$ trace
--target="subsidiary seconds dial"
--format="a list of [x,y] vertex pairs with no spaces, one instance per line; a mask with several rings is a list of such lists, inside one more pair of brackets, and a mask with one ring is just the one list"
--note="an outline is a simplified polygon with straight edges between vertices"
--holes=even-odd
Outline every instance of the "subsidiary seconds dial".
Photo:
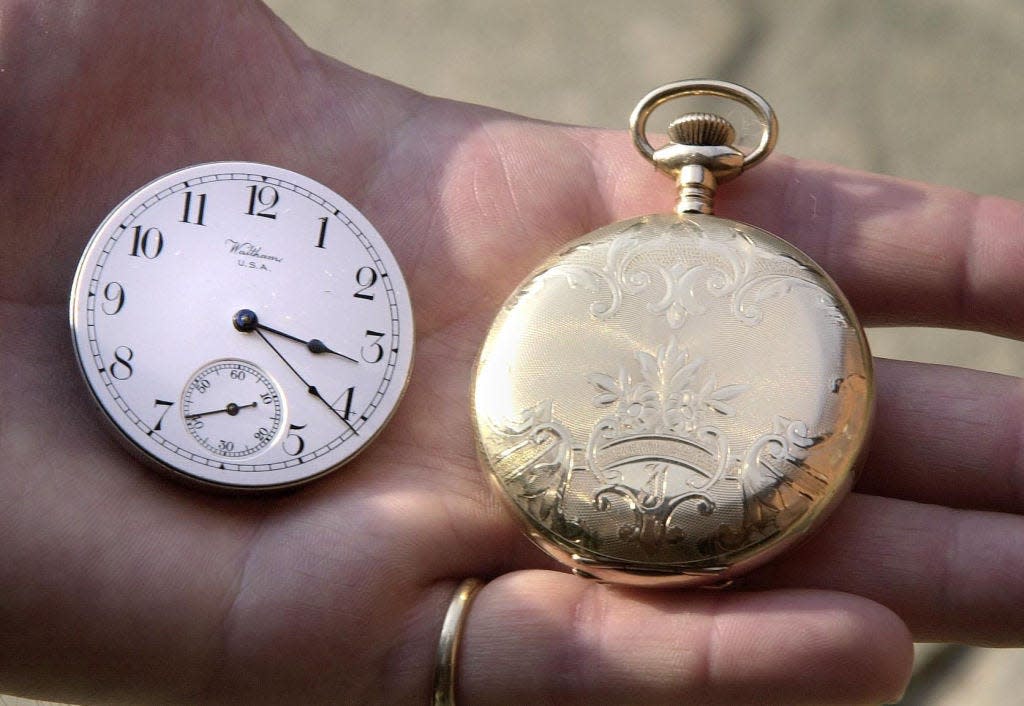
[[130,196],[110,214],[93,235],[79,264],[71,295],[71,327],[78,361],[91,393],[123,442],[154,466],[204,484],[236,488],[272,488],[293,485],[334,470],[364,448],[384,426],[400,400],[411,367],[413,331],[408,291],[395,259],[377,230],[352,205],[320,183],[280,168],[255,163],[227,162],[198,165],[163,176]]
[[205,366],[189,380],[182,397],[181,409],[184,416],[185,426],[198,443],[216,455],[228,458],[239,458],[253,455],[268,447],[275,439],[282,423],[282,409],[280,392],[267,374],[248,362],[236,360],[221,360]]

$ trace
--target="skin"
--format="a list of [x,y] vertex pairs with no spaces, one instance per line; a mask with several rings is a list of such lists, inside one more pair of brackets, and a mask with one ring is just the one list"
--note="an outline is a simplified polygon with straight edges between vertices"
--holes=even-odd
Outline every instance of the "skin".
[[[468,388],[474,356],[497,306],[534,264],[568,240],[612,220],[671,209],[672,188],[635,154],[626,134],[540,123],[497,111],[423,96],[311,52],[262,5],[251,2],[181,3],[1,1],[0,6],[0,126],[6,147],[0,160],[0,584],[0,692],[87,703],[427,703],[441,620],[458,581],[470,575],[488,579],[468,616],[458,677],[460,703],[873,703],[898,698],[909,676],[912,639],[1024,645],[1024,385],[1016,378],[923,364],[878,360],[878,428],[859,487],[815,538],[749,578],[744,590],[728,592],[641,592],[598,585],[564,574],[524,539],[477,469],[468,412]],[[383,232],[409,281],[418,329],[416,368],[406,398],[382,438],[344,470],[291,494],[239,498],[213,495],[171,483],[134,461],[101,426],[74,368],[65,302],[76,262],[95,225],[126,194],[158,175],[189,164],[224,159],[264,161],[307,174],[345,195]],[[1019,204],[776,156],[722,191],[717,212],[784,234],[832,273],[866,324],[940,324],[1024,338],[1024,209]]]

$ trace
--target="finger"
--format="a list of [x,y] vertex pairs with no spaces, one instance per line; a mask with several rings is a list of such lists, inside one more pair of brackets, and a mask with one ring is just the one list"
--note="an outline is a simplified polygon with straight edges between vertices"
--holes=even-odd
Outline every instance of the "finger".
[[[835,278],[867,324],[898,323],[968,327],[1014,337],[1024,337],[1024,247],[1024,207],[1018,202],[849,170],[825,164],[775,157],[719,190],[718,214],[749,222],[788,239],[809,254]],[[580,133],[595,156],[596,189],[616,219],[654,210],[669,210],[674,187],[640,160],[623,133],[589,131]]]
[[1024,513],[1024,381],[1018,378],[952,367],[876,359],[878,402],[876,422],[869,455],[856,488],[861,492],[953,507]]
[[782,233],[820,262],[841,285],[867,323],[882,324],[903,323],[971,328],[1014,337],[1024,337],[1024,277],[1024,206],[1014,201],[875,175],[869,175],[820,164],[783,161],[745,186],[758,195],[747,203],[748,191],[735,194],[741,219],[756,210],[770,231]]
[[508,574],[484,587],[472,605],[465,625],[457,684],[459,702],[474,704],[663,704],[808,703],[819,704],[895,701],[909,677],[912,649],[905,626],[888,611],[870,601],[839,593],[806,591],[718,594],[699,592],[650,592],[622,590],[551,572],[533,571]]
[[858,594],[887,606],[904,620],[917,640],[955,642],[1002,646],[1024,646],[1024,615],[1020,609],[1024,596],[1024,518],[1015,515],[958,510],[872,496],[854,494],[847,498],[827,525],[803,545],[748,577],[747,585],[758,587],[798,587],[837,590]]

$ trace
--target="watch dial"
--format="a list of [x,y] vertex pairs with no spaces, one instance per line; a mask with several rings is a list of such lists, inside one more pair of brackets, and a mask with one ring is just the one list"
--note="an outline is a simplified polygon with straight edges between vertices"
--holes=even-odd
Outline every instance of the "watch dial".
[[373,226],[347,201],[315,181],[284,169],[253,163],[214,163],[190,167],[167,175],[137,191],[111,213],[94,234],[80,263],[72,291],[71,320],[74,342],[83,373],[100,407],[133,448],[160,466],[207,483],[237,487],[278,487],[298,483],[332,470],[363,448],[384,425],[400,399],[411,365],[413,330],[408,292],[394,258]]

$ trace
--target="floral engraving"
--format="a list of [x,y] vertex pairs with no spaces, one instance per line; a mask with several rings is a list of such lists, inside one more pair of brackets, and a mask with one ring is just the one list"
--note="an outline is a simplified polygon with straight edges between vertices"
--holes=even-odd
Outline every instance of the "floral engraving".
[[688,351],[673,337],[667,345],[660,347],[655,355],[639,350],[634,355],[640,369],[640,375],[635,378],[621,365],[616,378],[600,373],[591,373],[586,379],[599,391],[593,402],[600,406],[616,406],[615,413],[598,424],[614,430],[619,435],[630,433],[665,433],[683,435],[695,432],[703,415],[710,410],[729,417],[736,412],[729,402],[750,388],[746,384],[732,384],[719,387],[713,374],[701,376],[706,361],[701,357],[691,357]]

